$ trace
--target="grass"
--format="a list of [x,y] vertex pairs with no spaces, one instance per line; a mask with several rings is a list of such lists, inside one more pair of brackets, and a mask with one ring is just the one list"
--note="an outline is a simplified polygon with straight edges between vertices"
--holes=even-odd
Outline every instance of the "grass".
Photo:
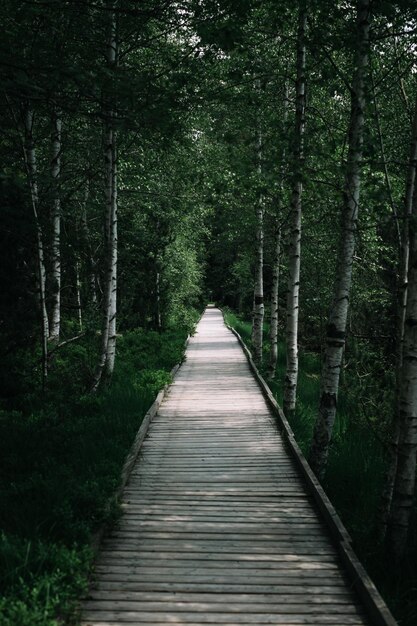
[[[362,389],[354,374],[348,373],[343,382],[338,400],[338,411],[324,484],[325,490],[351,535],[356,552],[364,563],[387,603],[402,626],[414,626],[417,622],[417,562],[416,519],[413,525],[414,533],[410,541],[410,553],[401,572],[395,572],[385,558],[382,548],[375,541],[375,526],[385,464],[385,449],[368,422],[363,417],[362,404],[363,396],[377,408],[375,420],[379,419],[384,406],[388,402],[383,389],[378,391],[378,386]],[[297,407],[294,415],[290,417],[290,423],[297,441],[307,456],[318,406],[320,386],[320,358],[318,354],[300,351]],[[285,375],[285,345],[280,341],[277,371],[274,380],[268,382],[278,402],[282,407],[283,393],[282,381]],[[228,324],[235,328],[247,345],[251,347],[251,323],[226,310],[225,317]],[[267,362],[269,346],[268,328],[265,324],[264,331],[264,362]],[[261,366],[261,373],[266,376],[266,368]]]
[[[89,345],[68,346],[68,352],[60,354],[54,365],[52,376],[55,380],[53,389],[43,397],[29,389],[25,398],[20,400],[20,410],[0,410],[0,626],[53,626],[74,621],[78,599],[86,588],[93,555],[90,547],[92,535],[102,524],[114,521],[119,514],[118,505],[111,499],[119,483],[122,465],[142,420],[159,389],[170,380],[169,370],[182,359],[184,342],[188,332],[186,327],[160,333],[139,329],[127,333],[118,340],[118,357],[112,385],[104,392],[96,396],[78,394],[74,378],[83,377],[83,368],[88,371]],[[59,388],[56,383],[61,380],[66,383]]]

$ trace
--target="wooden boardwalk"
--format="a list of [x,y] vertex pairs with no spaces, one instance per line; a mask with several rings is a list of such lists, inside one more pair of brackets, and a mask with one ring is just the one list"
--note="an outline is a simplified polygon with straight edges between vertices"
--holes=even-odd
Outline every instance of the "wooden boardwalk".
[[133,624],[197,626],[211,624],[233,625],[252,624],[349,626],[371,623],[340,561],[328,529],[312,501],[304,481],[275,424],[274,419],[236,337],[226,328],[220,310],[208,308],[187,348],[187,357],[150,428],[124,494],[124,513],[118,525],[103,543],[96,564],[96,577],[88,598],[83,604],[82,624],[96,626]]

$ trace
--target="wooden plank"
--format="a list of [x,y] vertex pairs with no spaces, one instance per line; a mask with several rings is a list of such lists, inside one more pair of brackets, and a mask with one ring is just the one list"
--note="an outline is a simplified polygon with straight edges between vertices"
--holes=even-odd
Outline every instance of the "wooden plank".
[[136,556],[129,555],[122,557],[119,551],[116,562],[111,556],[101,554],[96,564],[98,568],[111,564],[112,570],[117,567],[132,568],[136,572],[138,568],[151,571],[162,568],[167,571],[171,568],[186,570],[193,568],[205,570],[213,569],[236,569],[242,572],[248,570],[259,573],[263,570],[278,572],[282,570],[295,572],[302,571],[326,571],[326,575],[331,575],[331,570],[338,570],[340,566],[339,562],[328,560],[296,559],[290,560],[275,558],[258,558],[247,560],[231,555],[228,559],[223,555],[217,559],[207,559],[206,555],[199,556],[195,554],[182,559],[180,555],[165,559],[155,556],[147,559],[140,554]]
[[241,607],[244,611],[247,604],[262,604],[270,606],[276,604],[298,604],[302,603],[308,605],[324,604],[328,605],[351,604],[351,594],[346,591],[337,591],[321,593],[305,593],[305,587],[297,592],[288,593],[288,587],[284,592],[258,593],[184,592],[180,591],[172,592],[148,591],[127,591],[116,589],[97,590],[91,589],[87,599],[106,600],[110,599],[119,601],[124,600],[142,602],[160,601],[175,602],[215,602],[216,604],[239,603],[246,606]]
[[314,541],[319,544],[329,545],[329,540],[319,531],[309,533],[308,535],[302,530],[286,528],[265,528],[262,532],[258,532],[256,538],[252,537],[256,531],[256,526],[235,529],[230,527],[224,528],[218,526],[212,529],[194,527],[190,529],[182,529],[181,526],[175,528],[169,529],[167,525],[153,526],[144,526],[138,529],[131,525],[126,526],[118,526],[112,533],[112,537],[127,537],[135,538],[140,535],[147,538],[174,538],[178,540],[185,539],[215,540],[219,539],[223,536],[230,540],[238,540],[242,539],[256,541],[269,541],[275,544],[278,542],[290,542],[294,544],[298,542],[305,542],[306,543]]
[[245,508],[236,506],[232,508],[213,506],[198,506],[194,507],[186,505],[182,507],[178,505],[166,506],[148,504],[148,505],[138,503],[130,504],[125,503],[122,509],[126,515],[137,515],[141,517],[145,516],[150,518],[171,516],[180,517],[185,517],[190,516],[194,519],[221,518],[229,518],[240,521],[240,518],[261,522],[266,519],[276,522],[283,521],[288,521],[309,522],[319,524],[313,512],[307,508],[281,509],[275,508],[261,510],[257,508]]
[[202,582],[198,580],[193,580],[185,582],[175,581],[166,582],[162,581],[135,581],[122,579],[121,581],[100,579],[92,583],[91,591],[98,590],[105,592],[112,592],[116,590],[132,593],[143,591],[151,591],[159,593],[171,592],[220,594],[227,593],[271,594],[275,596],[297,594],[307,598],[320,597],[326,594],[348,596],[352,603],[352,595],[346,585],[345,581],[332,581],[318,584],[315,580],[308,584],[305,579],[300,584],[300,581],[283,580],[278,584],[269,582],[261,584],[242,582],[237,583],[221,581],[213,583]]
[[209,497],[228,494],[229,496],[246,494],[253,495],[286,495],[293,496],[296,487],[299,489],[300,497],[304,495],[299,485],[291,485],[287,484],[279,485],[273,483],[270,485],[263,487],[256,485],[245,488],[245,484],[218,486],[217,489],[196,485],[195,487],[189,486],[186,488],[179,485],[161,485],[153,483],[148,483],[144,480],[131,480],[125,492],[128,495],[138,493],[135,487],[140,488],[140,492],[144,494],[148,493],[152,494],[161,493],[168,495],[172,494],[176,494],[193,496],[198,494],[205,497]]
[[128,539],[122,540],[113,539],[103,541],[102,546],[103,550],[131,552],[135,554],[153,554],[175,552],[180,552],[184,554],[247,554],[271,554],[278,555],[282,554],[307,555],[312,559],[317,555],[324,555],[335,559],[335,552],[333,546],[314,543],[313,541],[300,543],[291,542],[281,545],[276,542],[258,542],[254,545],[251,541],[206,540],[199,541],[175,539],[164,540],[142,539]]
[[167,612],[121,611],[103,611],[95,610],[91,611],[85,610],[83,624],[102,622],[107,625],[113,622],[144,624],[196,624],[252,624],[275,625],[282,624],[286,626],[296,624],[303,624],[347,626],[360,625],[364,623],[361,616],[351,615],[335,616],[323,614],[317,616],[300,613],[296,615],[275,614],[271,615],[266,613],[260,614],[236,614],[224,612],[202,613],[189,612],[181,614],[180,619],[177,612]]
[[[143,523],[150,522],[177,523],[181,522],[198,524],[205,523],[226,525],[233,524],[257,524],[264,522],[264,517],[252,517],[242,514],[241,516],[235,515],[220,514],[214,515],[200,515],[190,514],[186,515],[174,514],[171,515],[167,514],[142,515],[136,512],[129,512],[125,514],[124,519],[128,519],[130,523],[135,522]],[[268,518],[268,522],[274,529],[276,524],[284,525],[291,530],[295,527],[300,528],[299,522],[293,517],[271,517]],[[314,527],[321,528],[320,522],[313,518],[302,518],[307,522]]]
[[181,494],[161,496],[155,493],[145,494],[139,491],[132,496],[125,499],[125,502],[150,503],[159,502],[180,504],[181,503],[192,504],[199,503],[206,505],[215,504],[223,505],[229,503],[231,507],[238,505],[243,505],[247,504],[253,507],[261,506],[276,507],[280,508],[288,506],[295,507],[300,507],[311,506],[311,499],[304,494],[276,494],[269,496],[251,494],[236,496],[232,499],[222,494],[208,498],[195,497]]
[[127,499],[121,503],[122,510],[139,510],[143,512],[159,511],[182,512],[192,511],[196,513],[203,512],[227,511],[231,514],[242,512],[246,512],[250,515],[264,516],[273,513],[277,513],[281,515],[311,516],[317,519],[317,515],[313,507],[307,502],[297,500],[294,504],[288,504],[286,499],[282,504],[275,502],[251,502],[239,501],[232,503],[228,501],[214,500],[216,501],[193,500],[178,501],[174,499],[146,500],[141,500],[140,497],[132,501]]
[[129,561],[153,563],[163,560],[175,560],[176,564],[182,561],[195,561],[209,563],[212,561],[219,562],[227,562],[232,561],[237,562],[260,563],[264,562],[273,563],[278,562],[301,563],[305,562],[312,563],[330,563],[335,567],[339,565],[339,561],[335,558],[334,554],[320,555],[314,555],[308,554],[300,555],[284,553],[266,553],[256,554],[226,552],[226,551],[207,552],[194,550],[190,552],[180,550],[168,552],[162,550],[158,551],[146,551],[146,544],[144,549],[139,552],[122,549],[106,549],[105,547],[101,550],[98,563],[117,559],[124,562]]
[[128,600],[124,598],[120,600],[114,599],[92,599],[85,602],[84,611],[117,611],[124,612],[128,611],[145,612],[170,612],[179,613],[190,612],[216,613],[221,612],[228,613],[263,614],[261,613],[285,615],[299,614],[308,615],[361,615],[362,613],[354,604],[326,603],[325,609],[321,604],[304,604],[302,600],[295,603],[274,603],[270,602],[258,603],[243,603],[239,601],[234,603],[230,601],[226,604],[217,601],[217,597],[208,601],[180,601],[176,599],[168,600],[164,598],[157,601],[153,600]]
[[222,564],[219,568],[214,565],[210,567],[204,562],[198,565],[188,564],[175,566],[165,563],[162,568],[160,564],[150,565],[137,564],[129,565],[118,564],[112,566],[110,572],[108,567],[97,564],[94,571],[110,580],[114,577],[122,575],[126,578],[132,579],[135,577],[143,580],[158,579],[163,580],[200,579],[215,582],[216,576],[225,578],[230,577],[243,580],[247,577],[254,581],[260,582],[260,580],[271,581],[284,577],[293,578],[299,581],[306,579],[310,580],[323,578],[325,581],[328,577],[343,579],[341,573],[330,566],[321,568],[296,566],[298,564],[288,564],[276,563],[274,569],[256,567],[252,564],[248,567],[242,567],[242,564]]
[[[116,621],[110,620],[106,618],[105,621],[97,620],[90,619],[80,622],[81,626],[120,626],[125,623],[132,623],[130,619],[128,622],[118,620]],[[162,616],[162,622],[152,621],[152,626],[166,626],[170,623],[178,625],[179,624],[183,624],[183,622],[178,622],[177,617],[172,621],[167,621],[167,616]],[[338,618],[334,617],[332,622],[326,622],[326,626],[351,626],[350,622],[348,623],[339,616]],[[229,620],[220,622],[224,626],[241,626],[233,619],[232,615]],[[195,621],[187,622],[187,626],[206,626],[206,624],[211,622],[203,621],[205,622]],[[289,620],[288,617],[285,622],[285,626],[297,626],[299,622],[295,623],[293,619]],[[143,624],[134,619],[133,623]],[[310,624],[312,623],[309,619],[305,624]],[[258,622],[258,624],[265,624],[265,622]],[[220,624],[216,621],[211,624]],[[361,620],[360,624],[364,624],[365,622]]]

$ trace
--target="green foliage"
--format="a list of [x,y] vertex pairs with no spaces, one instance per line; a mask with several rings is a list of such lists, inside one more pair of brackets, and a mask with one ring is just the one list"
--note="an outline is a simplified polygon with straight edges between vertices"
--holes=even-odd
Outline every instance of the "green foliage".
[[247,322],[242,319],[236,314],[226,307],[223,308],[224,316],[225,320],[227,324],[235,329],[239,334],[248,346],[249,348],[251,344],[251,325]]
[[0,625],[5,626],[56,626],[59,620],[70,618],[74,612],[78,598],[87,588],[87,580],[92,554],[88,547],[76,545],[72,548],[46,541],[24,539],[15,535],[3,533],[0,537],[0,587],[7,592],[0,601]]
[[118,508],[113,499],[124,460],[142,420],[159,389],[170,381],[170,369],[181,360],[188,327],[179,327],[162,333],[140,329],[125,333],[119,340],[119,354],[113,384],[100,395],[81,395],[83,376],[75,373],[89,370],[89,338],[77,345],[68,345],[56,356],[54,376],[75,376],[78,386],[69,380],[70,388],[56,387],[43,401],[34,394],[24,402],[25,411],[0,411],[0,490],[2,505],[0,509],[0,586],[3,598],[0,602],[0,626],[52,626],[73,616],[77,599],[86,587],[92,556],[89,544],[93,531],[118,517]]

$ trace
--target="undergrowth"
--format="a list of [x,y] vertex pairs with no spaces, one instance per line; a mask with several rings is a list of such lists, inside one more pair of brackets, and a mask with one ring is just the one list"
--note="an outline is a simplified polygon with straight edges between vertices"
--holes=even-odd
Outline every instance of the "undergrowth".
[[[414,533],[410,542],[410,554],[401,571],[395,571],[386,561],[382,547],[375,540],[375,531],[386,458],[384,440],[386,423],[390,416],[393,384],[390,370],[369,373],[375,355],[363,354],[357,345],[351,350],[350,358],[355,367],[345,368],[338,400],[338,411],[326,474],[323,484],[328,495],[352,537],[355,550],[367,568],[394,614],[402,626],[414,626],[417,622],[417,562],[416,519],[412,526]],[[288,417],[296,439],[303,452],[307,457],[317,412],[320,387],[320,354],[300,350],[299,375],[297,391],[297,407],[294,415]],[[267,381],[279,405],[283,404],[283,382],[285,374],[285,345],[280,341],[278,352],[278,364],[275,378]],[[236,330],[251,349],[251,324],[226,308],[225,317],[228,324]],[[268,325],[264,325],[264,365],[260,367],[261,374],[267,379],[266,366],[269,354]]]
[[54,626],[59,623],[73,623],[77,600],[86,588],[92,559],[91,536],[102,524],[113,522],[120,512],[112,497],[119,483],[122,465],[143,418],[157,393],[170,379],[170,369],[182,359],[184,342],[190,328],[177,328],[160,333],[138,329],[126,333],[118,339],[118,355],[112,385],[99,395],[81,394],[91,372],[93,347],[88,336],[83,343],[71,345],[58,354],[51,367],[49,389],[44,393],[28,387],[25,393],[19,395],[19,410],[11,410],[9,405],[0,410],[0,626]]

